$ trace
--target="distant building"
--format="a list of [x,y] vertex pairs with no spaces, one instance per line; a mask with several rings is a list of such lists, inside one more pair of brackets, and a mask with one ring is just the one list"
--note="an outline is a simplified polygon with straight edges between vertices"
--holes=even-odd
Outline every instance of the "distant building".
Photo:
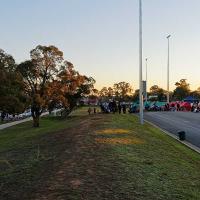
[[92,106],[98,105],[99,101],[98,97],[93,96],[91,97],[85,97],[81,98],[81,101],[80,99],[79,104],[86,105],[94,105]]

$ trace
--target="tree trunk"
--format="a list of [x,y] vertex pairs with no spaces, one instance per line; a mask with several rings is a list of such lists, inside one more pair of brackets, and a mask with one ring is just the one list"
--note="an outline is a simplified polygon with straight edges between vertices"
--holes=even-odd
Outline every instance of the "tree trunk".
[[61,116],[62,118],[66,118],[71,112],[72,110],[68,108],[66,108],[62,111],[61,112]]
[[39,116],[35,116],[34,118],[33,116],[33,127],[39,127]]

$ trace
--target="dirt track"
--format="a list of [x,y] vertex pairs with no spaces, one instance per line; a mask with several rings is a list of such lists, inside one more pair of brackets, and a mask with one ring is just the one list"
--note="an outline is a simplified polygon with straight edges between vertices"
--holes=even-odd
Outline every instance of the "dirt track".
[[[96,198],[97,193],[103,194],[105,189],[110,185],[112,185],[112,176],[111,169],[107,169],[103,162],[103,152],[105,150],[101,149],[101,145],[96,143],[95,140],[94,130],[96,129],[101,122],[105,121],[105,116],[100,115],[87,116],[78,126],[58,133],[55,139],[58,143],[60,140],[65,141],[65,147],[60,153],[59,163],[51,163],[54,165],[53,169],[55,170],[49,172],[47,168],[46,172],[52,174],[49,174],[49,179],[46,179],[41,190],[37,192],[35,199],[39,200],[46,199],[50,200],[65,199],[72,199],[73,193],[78,193],[79,199],[91,199]],[[103,169],[99,169],[99,165],[103,167]],[[107,174],[111,174],[110,178]],[[109,170],[110,172],[106,171]]]

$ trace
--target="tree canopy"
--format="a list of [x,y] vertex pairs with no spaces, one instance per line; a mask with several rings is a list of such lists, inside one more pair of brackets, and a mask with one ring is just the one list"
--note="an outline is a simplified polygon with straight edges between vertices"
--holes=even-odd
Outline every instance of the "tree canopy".
[[1,49],[0,50],[0,100],[0,110],[1,112],[5,112],[10,114],[14,114],[22,112],[25,108],[26,98],[25,99],[23,80],[22,82],[22,77],[16,70],[16,66],[14,58],[10,55],[6,53]]
[[160,101],[164,101],[166,98],[166,91],[162,88],[161,88],[157,85],[153,85],[150,89],[150,95],[157,96],[157,100]]
[[95,82],[93,78],[84,76],[79,74],[79,72],[75,70],[72,63],[65,60],[64,61],[63,52],[54,46],[43,46],[39,45],[34,49],[30,51],[30,55],[31,59],[26,61],[19,64],[17,68],[20,73],[23,77],[24,83],[26,87],[26,93],[31,101],[31,110],[35,128],[39,126],[39,117],[44,110],[48,108],[50,111],[54,108],[59,106],[69,110],[71,110],[76,104],[77,99],[81,97],[82,94],[89,93]]
[[190,96],[190,88],[188,82],[187,84],[187,79],[181,79],[180,81],[175,83],[176,89],[174,90],[174,94],[173,94],[176,100],[181,100],[188,96],[189,94]]

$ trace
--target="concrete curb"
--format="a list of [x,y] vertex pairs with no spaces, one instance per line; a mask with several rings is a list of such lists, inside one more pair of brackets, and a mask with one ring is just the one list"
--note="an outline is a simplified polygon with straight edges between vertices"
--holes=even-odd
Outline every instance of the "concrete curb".
[[183,144],[184,145],[188,147],[194,151],[200,154],[200,148],[197,147],[190,143],[186,141],[182,141],[178,139],[178,137],[171,133],[165,130],[158,126],[147,120],[144,120],[144,121],[153,126],[159,129],[166,134],[171,137],[178,141],[178,142]]

